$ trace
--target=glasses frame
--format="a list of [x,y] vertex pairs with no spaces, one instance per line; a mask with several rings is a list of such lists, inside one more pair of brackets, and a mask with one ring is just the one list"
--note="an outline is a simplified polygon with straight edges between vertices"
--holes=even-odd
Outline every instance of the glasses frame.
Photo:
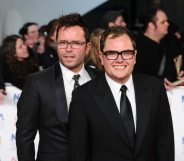
[[[65,40],[58,42],[57,45],[60,49],[66,49],[68,46],[69,44],[71,48],[74,49],[81,49],[82,45],[86,44],[85,40],[84,42],[78,41],[70,41],[72,42],[64,41]],[[61,42],[62,43],[66,43],[65,45],[63,44],[62,45],[66,46],[65,47],[61,47]],[[73,45],[80,45],[78,47],[74,47]]]
[[[117,60],[120,54],[122,56],[120,57],[124,60],[128,60],[133,59],[133,58],[135,54],[136,50],[124,50],[120,52],[118,51],[112,50],[108,50],[110,51],[106,51],[102,52],[106,57],[108,60]],[[107,52],[113,52],[117,54],[117,57],[113,59],[110,59],[108,56]],[[129,59],[123,57],[123,54],[124,56],[126,52],[131,52],[133,53],[129,55],[131,55],[131,58],[127,58]]]

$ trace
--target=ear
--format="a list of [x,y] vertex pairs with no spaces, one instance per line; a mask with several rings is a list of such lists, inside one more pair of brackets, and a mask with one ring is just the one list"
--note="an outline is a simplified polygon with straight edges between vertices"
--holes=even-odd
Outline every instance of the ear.
[[86,54],[87,56],[90,50],[92,45],[90,41],[89,43],[86,44]]
[[101,61],[101,64],[104,65],[103,56],[103,54],[100,50],[99,52],[99,57]]
[[148,25],[150,28],[154,29],[155,28],[155,24],[153,22],[149,22]]

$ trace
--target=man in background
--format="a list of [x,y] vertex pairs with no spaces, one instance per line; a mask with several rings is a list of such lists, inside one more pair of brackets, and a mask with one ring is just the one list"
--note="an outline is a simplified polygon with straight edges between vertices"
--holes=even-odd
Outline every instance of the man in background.
[[142,17],[143,28],[143,32],[140,32],[136,38],[137,49],[138,51],[137,58],[137,62],[135,66],[135,72],[140,73],[142,73],[165,79],[165,86],[168,90],[169,89],[168,82],[172,82],[177,80],[179,78],[176,78],[182,76],[181,73],[177,72],[175,65],[174,60],[178,55],[183,54],[183,49],[181,45],[177,39],[174,34],[172,34],[168,33],[169,24],[167,15],[163,9],[157,7],[153,7],[145,11],[144,15]]
[[107,27],[117,26],[121,26],[126,27],[127,25],[126,21],[125,20],[125,11],[123,10],[111,10],[107,12],[103,17],[103,21],[105,25],[105,27],[109,28]]

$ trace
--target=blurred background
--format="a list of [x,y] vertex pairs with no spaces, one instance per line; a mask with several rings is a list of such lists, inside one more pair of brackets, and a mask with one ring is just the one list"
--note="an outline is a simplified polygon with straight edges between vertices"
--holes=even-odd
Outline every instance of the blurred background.
[[170,20],[176,24],[182,32],[184,29],[184,22],[182,19],[184,16],[183,8],[184,8],[184,0],[51,0],[0,0],[0,44],[4,37],[10,34],[16,34],[20,28],[23,24],[29,21],[37,22],[40,26],[48,23],[51,19],[56,18],[63,14],[66,14],[72,12],[78,12],[86,18],[88,26],[92,30],[97,27],[103,27],[102,20],[102,16],[109,10],[124,9],[126,12],[126,18],[128,23],[131,28],[135,29],[139,27],[139,23],[138,19],[141,13],[148,7],[154,5],[160,5],[166,12]]

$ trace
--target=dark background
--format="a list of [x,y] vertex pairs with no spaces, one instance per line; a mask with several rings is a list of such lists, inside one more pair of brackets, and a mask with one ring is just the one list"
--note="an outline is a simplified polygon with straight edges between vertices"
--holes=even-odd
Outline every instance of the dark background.
[[178,26],[183,33],[184,29],[184,0],[109,0],[109,1],[101,5],[84,15],[84,17],[86,20],[90,31],[98,27],[100,27],[104,28],[104,23],[103,25],[102,19],[103,15],[109,10],[114,10],[125,9],[126,11],[126,19],[129,25],[129,27],[134,29],[135,27],[139,26],[139,17],[141,13],[145,11],[148,7],[156,5],[157,6],[161,6],[166,12],[168,16],[168,18]]

